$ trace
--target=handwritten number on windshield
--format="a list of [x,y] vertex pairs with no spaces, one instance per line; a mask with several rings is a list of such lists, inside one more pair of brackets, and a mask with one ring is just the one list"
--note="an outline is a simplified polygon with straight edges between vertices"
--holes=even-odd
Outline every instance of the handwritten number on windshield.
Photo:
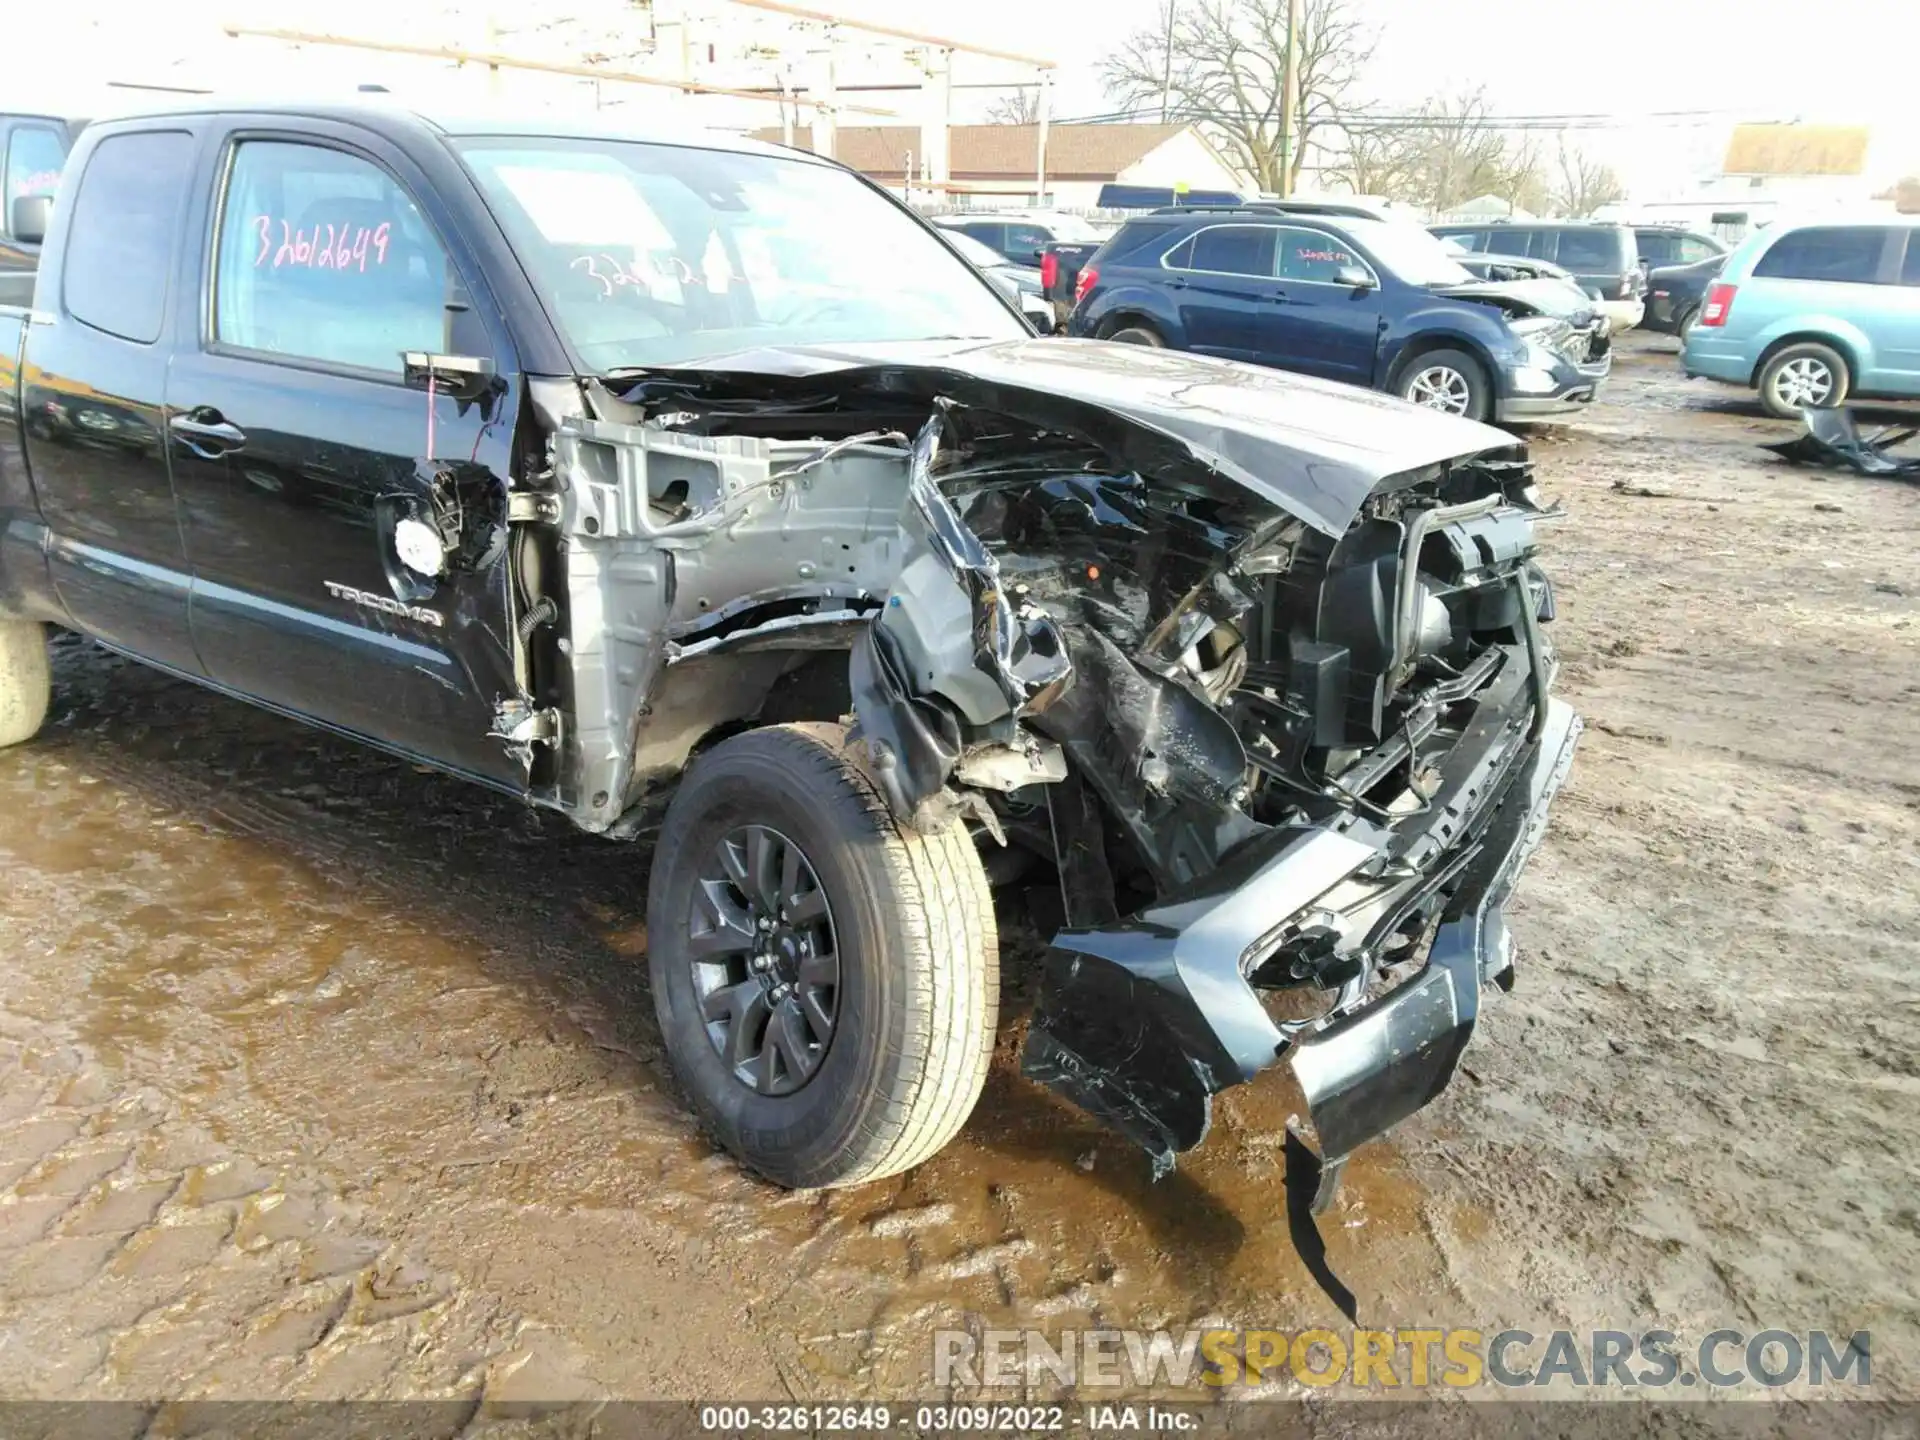
[[[276,270],[289,266],[365,273],[370,263],[375,267],[385,265],[391,236],[391,222],[383,222],[376,227],[324,224],[316,224],[311,231],[293,229],[289,222],[262,214],[252,217],[251,225],[259,247],[253,262],[255,268],[270,268]],[[276,248],[273,236],[277,222],[280,240]]]
[[[634,287],[642,297],[651,296],[653,287],[641,262],[626,263],[605,252],[597,255],[583,255],[570,262],[570,268],[582,273],[602,286],[602,299],[612,297],[623,287]],[[656,255],[652,257],[652,268],[658,276],[686,285],[694,284],[696,277],[694,270],[678,256]]]

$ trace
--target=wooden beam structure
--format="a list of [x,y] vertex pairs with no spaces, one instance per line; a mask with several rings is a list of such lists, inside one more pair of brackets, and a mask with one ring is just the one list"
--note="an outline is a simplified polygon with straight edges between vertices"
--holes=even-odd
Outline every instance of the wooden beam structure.
[[[448,47],[410,44],[317,32],[229,25],[222,28],[228,36],[270,39],[293,44],[307,44],[359,49],[486,66],[492,69],[511,69],[672,89],[688,93],[720,95],[775,104],[782,97],[760,91],[716,86],[695,81],[556,62],[531,60],[503,54]],[[854,104],[840,104],[836,108],[850,112],[901,119],[897,110]],[[829,103],[790,96],[798,104],[817,107]]]

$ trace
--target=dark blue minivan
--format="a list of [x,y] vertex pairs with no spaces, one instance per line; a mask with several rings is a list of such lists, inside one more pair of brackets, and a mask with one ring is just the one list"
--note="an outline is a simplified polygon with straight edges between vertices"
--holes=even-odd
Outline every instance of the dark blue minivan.
[[1479,419],[1528,420],[1574,411],[1590,403],[1612,365],[1607,321],[1579,288],[1551,279],[1505,282],[1479,281],[1456,262],[1434,236],[1411,223],[1294,213],[1251,205],[1226,209],[1186,208],[1158,211],[1125,224],[1082,268],[1068,334],[1175,348],[1311,374],[1394,393],[1419,404]]

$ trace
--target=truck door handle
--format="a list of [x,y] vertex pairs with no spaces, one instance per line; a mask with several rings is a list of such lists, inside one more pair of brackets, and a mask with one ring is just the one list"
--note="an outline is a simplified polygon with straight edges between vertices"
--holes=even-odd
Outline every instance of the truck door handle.
[[205,406],[171,416],[168,429],[191,450],[204,458],[216,458],[243,447],[247,438],[242,430],[227,422],[217,410]]

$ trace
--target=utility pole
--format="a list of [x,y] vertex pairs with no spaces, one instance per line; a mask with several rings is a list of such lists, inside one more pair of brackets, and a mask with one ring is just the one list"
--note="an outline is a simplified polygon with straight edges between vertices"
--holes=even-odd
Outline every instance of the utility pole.
[[1176,0],[1166,0],[1166,21],[1161,118],[1161,124],[1169,123],[1171,103],[1171,73]]
[[1293,154],[1297,141],[1296,123],[1299,106],[1298,42],[1302,21],[1302,0],[1289,0],[1287,34],[1283,78],[1280,147],[1281,168],[1279,177],[1278,192],[1281,198],[1290,197],[1292,190]]
[[1040,74],[1037,105],[1037,138],[1035,207],[1046,205],[1047,152],[1050,116],[1050,92],[1051,70],[1041,70]]

